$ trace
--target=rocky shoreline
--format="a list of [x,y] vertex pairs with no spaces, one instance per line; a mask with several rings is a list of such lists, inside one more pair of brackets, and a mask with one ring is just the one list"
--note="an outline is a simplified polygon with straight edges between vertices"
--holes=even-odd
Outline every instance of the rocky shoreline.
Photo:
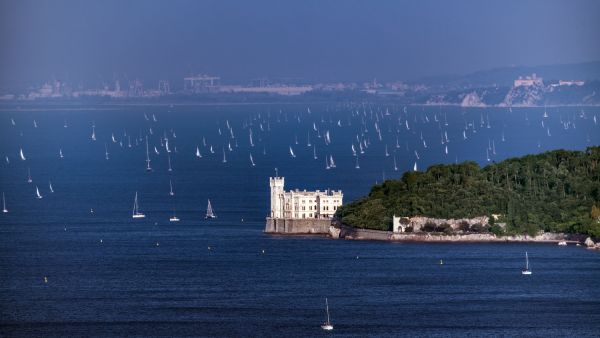
[[374,240],[398,242],[423,242],[446,243],[525,243],[554,243],[565,242],[572,245],[581,245],[593,250],[600,250],[600,243],[595,243],[589,236],[575,234],[553,233],[545,233],[535,236],[524,235],[504,236],[497,236],[491,233],[473,234],[455,234],[451,235],[427,233],[397,233],[389,231],[384,231],[354,228],[345,226],[333,225],[329,229],[329,236],[334,239],[359,240]]

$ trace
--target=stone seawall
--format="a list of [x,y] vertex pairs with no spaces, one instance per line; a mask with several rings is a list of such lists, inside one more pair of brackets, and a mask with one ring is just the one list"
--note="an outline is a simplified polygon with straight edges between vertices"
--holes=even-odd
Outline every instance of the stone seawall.
[[278,218],[267,218],[264,232],[274,234],[316,234],[329,235],[332,222],[330,219],[300,219]]
[[498,237],[491,233],[479,234],[446,235],[442,234],[418,233],[396,233],[389,231],[383,231],[355,228],[339,225],[335,227],[333,225],[330,230],[331,237],[337,239],[362,240],[404,241],[411,242],[525,242],[556,243],[561,241],[565,241],[569,243],[583,243],[586,237],[582,235],[555,233],[546,233],[536,236],[521,235],[511,236],[504,236]]

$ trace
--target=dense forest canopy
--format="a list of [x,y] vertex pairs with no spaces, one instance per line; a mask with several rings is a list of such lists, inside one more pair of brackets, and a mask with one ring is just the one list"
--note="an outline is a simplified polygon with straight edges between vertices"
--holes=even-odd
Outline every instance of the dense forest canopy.
[[522,233],[534,234],[540,231],[580,233],[600,237],[600,147],[588,147],[585,152],[559,150],[509,159],[480,168],[477,163],[469,161],[458,164],[430,166],[426,172],[406,172],[400,180],[389,180],[374,186],[368,196],[341,207],[336,215],[345,224],[356,227],[383,230],[392,230],[392,216],[423,216],[448,219],[467,218],[496,214],[502,215],[498,221],[506,224],[505,232],[509,234]]

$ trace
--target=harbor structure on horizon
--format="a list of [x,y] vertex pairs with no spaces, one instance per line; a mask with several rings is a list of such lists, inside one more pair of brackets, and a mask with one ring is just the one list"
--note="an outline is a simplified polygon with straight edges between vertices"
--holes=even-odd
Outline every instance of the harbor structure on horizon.
[[334,215],[337,210],[343,203],[343,194],[341,190],[322,190],[310,191],[295,189],[296,190],[285,191],[285,178],[277,176],[270,178],[270,211],[267,221],[265,232],[274,233],[326,233],[331,225]]

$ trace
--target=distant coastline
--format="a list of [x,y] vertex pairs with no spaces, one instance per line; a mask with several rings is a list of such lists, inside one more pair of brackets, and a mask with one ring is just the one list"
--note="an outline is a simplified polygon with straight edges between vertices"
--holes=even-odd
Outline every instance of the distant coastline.
[[[22,112],[51,111],[91,111],[114,110],[124,107],[166,107],[171,106],[176,107],[197,106],[201,107],[220,106],[287,105],[316,105],[337,102],[339,101],[334,99],[328,100],[316,100],[312,101],[294,100],[255,101],[247,102],[237,101],[217,102],[187,101],[155,101],[149,100],[122,101],[92,102],[78,101],[6,101],[0,102],[0,112],[11,112],[15,113]],[[468,109],[482,109],[486,108],[503,109],[529,109],[572,107],[578,107],[582,108],[589,107],[600,107],[600,104],[560,104],[538,105],[515,105],[510,107],[497,105],[465,106],[460,104],[448,103],[403,103],[392,100],[384,100],[380,98],[372,98],[374,102],[382,101],[380,103],[398,104],[409,107],[448,107]]]

